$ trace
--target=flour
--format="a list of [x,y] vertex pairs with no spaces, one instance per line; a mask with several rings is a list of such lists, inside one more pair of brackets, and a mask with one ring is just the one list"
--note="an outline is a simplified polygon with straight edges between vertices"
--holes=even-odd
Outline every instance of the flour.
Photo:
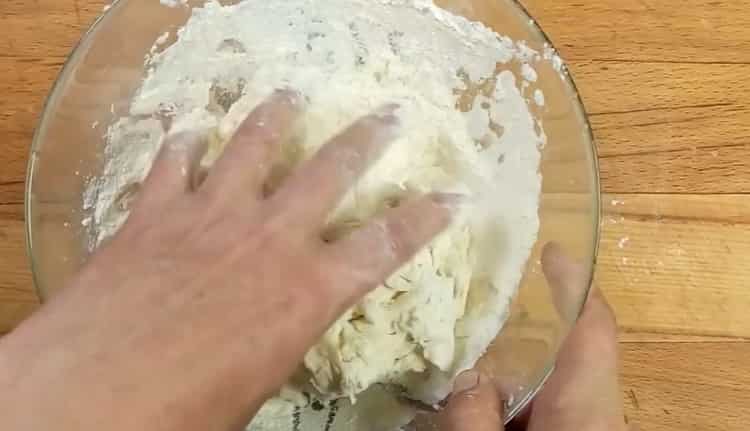
[[187,5],[187,0],[159,0],[162,5],[173,8],[180,6],[184,6]]
[[536,89],[533,94],[534,100],[537,106],[542,107],[545,105],[545,98],[544,94],[540,89]]
[[524,63],[521,69],[521,73],[524,79],[529,82],[536,82],[538,78],[538,74],[537,73],[528,63]]
[[[452,227],[340,319],[307,354],[298,379],[267,404],[249,428],[253,430],[290,430],[295,416],[302,415],[311,430],[325,429],[325,420],[316,416],[315,402],[334,407],[336,424],[347,418],[341,429],[394,429],[412,417],[382,385],[404,389],[411,398],[437,403],[449,393],[454,375],[473,366],[503,325],[539,229],[538,209],[541,186],[539,149],[546,143],[543,131],[537,132],[528,103],[544,104],[542,90],[535,90],[532,102],[525,100],[518,88],[538,80],[532,64],[542,56],[527,46],[496,34],[482,25],[443,11],[427,0],[246,0],[229,7],[213,2],[192,10],[192,17],[171,46],[153,49],[146,61],[149,71],[126,116],[109,127],[103,175],[93,181],[84,199],[96,235],[93,247],[115,233],[127,219],[129,206],[167,134],[191,128],[211,136],[211,146],[203,164],[211,167],[245,116],[276,88],[294,88],[307,98],[306,111],[283,150],[286,169],[312,156],[328,139],[352,121],[388,103],[398,103],[403,130],[390,149],[353,188],[329,219],[341,236],[363,224],[375,214],[415,194],[437,191],[459,192],[470,197],[470,207]],[[522,76],[516,78],[509,65],[521,66]]]

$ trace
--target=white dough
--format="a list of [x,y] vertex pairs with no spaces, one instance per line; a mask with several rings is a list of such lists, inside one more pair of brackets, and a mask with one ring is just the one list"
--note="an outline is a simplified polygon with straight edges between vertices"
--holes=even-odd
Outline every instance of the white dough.
[[[535,124],[511,70],[496,71],[496,66],[527,58],[529,49],[474,23],[453,15],[424,0],[246,0],[230,7],[210,1],[195,10],[174,44],[149,58],[150,71],[131,106],[130,117],[121,119],[109,129],[105,174],[93,182],[86,200],[101,241],[117,231],[128,215],[117,198],[125,187],[144,179],[165,134],[156,118],[170,117],[172,130],[198,129],[215,137],[211,151],[204,163],[211,166],[246,115],[276,88],[294,88],[307,98],[306,110],[285,151],[290,166],[310,157],[334,134],[359,117],[387,103],[398,103],[402,127],[398,139],[331,215],[331,224],[354,229],[390,204],[413,194],[435,191],[461,192],[471,201],[455,225],[336,322],[304,359],[303,383],[290,384],[280,396],[267,404],[249,428],[253,430],[287,430],[313,397],[326,403],[342,397],[336,413],[371,429],[392,429],[408,418],[408,413],[395,414],[392,397],[377,383],[403,386],[412,397],[435,403],[447,395],[456,374],[473,366],[503,325],[537,234],[541,179],[538,169],[544,137],[535,131]],[[492,77],[496,83],[467,101],[461,94]],[[389,406],[393,419],[379,417],[373,406]],[[530,64],[523,63],[525,77],[537,76]],[[461,111],[454,108],[461,102],[468,105]],[[315,412],[304,410],[313,423]]]

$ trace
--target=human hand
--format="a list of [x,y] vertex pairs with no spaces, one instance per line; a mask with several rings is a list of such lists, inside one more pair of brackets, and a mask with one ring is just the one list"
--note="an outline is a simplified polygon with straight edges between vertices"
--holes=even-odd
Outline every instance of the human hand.
[[296,369],[305,353],[341,313],[378,285],[450,223],[457,198],[441,194],[418,197],[388,211],[345,238],[329,243],[321,239],[327,216],[348,189],[395,137],[399,123],[392,105],[359,120],[288,177],[269,197],[263,192],[279,142],[301,111],[301,100],[291,91],[278,91],[252,113],[240,127],[222,157],[198,187],[191,180],[206,148],[200,136],[185,135],[169,137],[133,205],[132,214],[120,233],[96,253],[71,284],[8,337],[0,339],[0,404],[7,410],[0,417],[0,428],[11,430],[135,430],[166,431],[242,429],[266,399],[273,395]]
[[[582,314],[560,350],[554,371],[525,413],[504,428],[504,420],[502,388],[489,378],[472,371],[458,377],[456,389],[445,410],[440,413],[437,422],[441,431],[499,431],[504,430],[551,431],[626,431],[618,374],[617,326],[612,310],[599,290],[595,287],[591,292]],[[568,302],[563,298],[568,293],[580,292],[580,287],[588,283],[587,275],[580,266],[569,260],[555,244],[549,244],[544,251],[542,261],[544,271],[555,296],[560,304]]]

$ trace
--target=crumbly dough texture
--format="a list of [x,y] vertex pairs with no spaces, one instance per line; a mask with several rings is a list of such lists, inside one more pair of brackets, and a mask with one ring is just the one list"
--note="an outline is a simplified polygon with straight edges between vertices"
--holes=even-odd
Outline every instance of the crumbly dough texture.
[[[449,13],[424,0],[246,0],[230,7],[211,1],[196,9],[172,46],[156,46],[148,59],[149,73],[131,105],[130,115],[109,127],[105,174],[93,181],[85,200],[100,242],[118,230],[128,215],[128,193],[145,177],[166,133],[195,128],[211,137],[211,148],[203,163],[211,166],[246,115],[276,88],[290,87],[300,91],[307,100],[304,116],[284,144],[275,174],[281,182],[285,173],[315,153],[333,135],[359,117],[387,103],[398,103],[403,126],[398,140],[356,185],[330,217],[333,235],[343,235],[411,195],[433,191],[459,192],[470,196],[470,204],[455,224],[356,306],[346,312],[307,354],[299,373],[279,395],[267,403],[249,430],[294,430],[294,423],[304,417],[308,430],[331,429],[336,424],[347,423],[342,429],[395,429],[410,419],[409,411],[393,401],[392,390],[402,388],[412,397],[434,403],[446,396],[457,373],[473,366],[503,325],[539,228],[537,211],[541,185],[538,169],[544,136],[529,111],[519,80],[504,64],[523,63],[524,76],[536,76],[531,67],[538,54],[477,24]],[[315,402],[337,407],[331,424],[316,414]]]

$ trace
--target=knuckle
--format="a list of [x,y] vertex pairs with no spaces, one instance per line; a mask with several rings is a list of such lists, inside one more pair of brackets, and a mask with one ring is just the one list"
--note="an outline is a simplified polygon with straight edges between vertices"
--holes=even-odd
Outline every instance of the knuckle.
[[336,288],[335,290],[346,289],[352,289],[357,292],[370,290],[382,282],[380,274],[379,266],[363,256],[348,256],[344,262],[337,262],[327,265],[323,265],[327,268],[325,276],[329,285]]
[[170,135],[166,138],[160,150],[161,154],[165,154],[171,157],[176,157],[180,159],[187,159],[196,149],[201,147],[205,143],[203,138],[199,133],[191,131],[180,131]]
[[320,269],[310,276],[312,283],[306,291],[308,303],[314,306],[324,316],[331,319],[337,318],[341,311],[356,302],[362,296],[362,292],[368,291],[370,287],[370,278],[367,274],[346,268],[339,264],[332,263],[317,265]]
[[361,261],[361,264],[357,265],[359,271],[367,268],[380,270],[383,266],[390,266],[391,262],[398,259],[398,254],[401,247],[400,241],[398,237],[398,227],[393,224],[391,220],[383,220],[379,221],[374,221],[363,231],[357,236],[356,243],[370,248],[366,252],[368,256],[356,259]]
[[604,299],[600,292],[596,292],[595,296],[592,300],[593,310],[598,323],[597,327],[599,327],[603,335],[605,335],[609,338],[616,339],[618,331],[618,324],[616,316],[612,308]]
[[384,224],[385,236],[384,240],[386,246],[391,253],[392,256],[397,259],[403,259],[406,255],[410,254],[411,244],[411,230],[407,223],[400,219],[389,219]]
[[610,315],[608,316],[604,316],[596,322],[596,323],[592,328],[589,336],[591,340],[591,346],[595,348],[598,354],[605,354],[609,357],[616,357],[618,354],[618,336],[617,325],[614,318]]
[[245,127],[239,135],[238,138],[259,146],[263,146],[271,144],[281,139],[282,131],[277,127],[270,123],[270,120],[258,120],[253,124],[246,124]]
[[586,356],[593,356],[608,360],[613,360],[617,358],[619,354],[618,345],[618,328],[616,319],[612,310],[598,291],[593,291],[579,320],[575,329],[581,348]]

